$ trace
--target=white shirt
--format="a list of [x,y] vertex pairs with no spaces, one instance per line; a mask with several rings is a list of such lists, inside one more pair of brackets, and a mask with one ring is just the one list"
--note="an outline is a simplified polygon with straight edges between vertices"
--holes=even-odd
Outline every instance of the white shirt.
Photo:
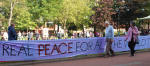
[[113,26],[109,25],[106,29],[105,32],[105,36],[106,38],[110,38],[113,39],[114,37],[114,30]]
[[5,31],[3,35],[4,39],[4,40],[8,40],[8,33],[6,32]]
[[49,32],[48,28],[44,28],[42,31],[43,33],[43,37],[48,37],[49,35],[49,34],[48,30]]

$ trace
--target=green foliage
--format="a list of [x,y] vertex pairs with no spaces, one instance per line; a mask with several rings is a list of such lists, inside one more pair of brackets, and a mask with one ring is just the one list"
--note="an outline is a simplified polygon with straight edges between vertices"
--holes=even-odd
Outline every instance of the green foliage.
[[27,8],[16,8],[15,11],[16,11],[15,16],[15,20],[14,20],[16,25],[16,29],[19,30],[24,30],[31,29],[31,30],[35,29],[36,25],[36,23],[32,21],[30,17],[33,16],[28,12]]
[[[87,26],[91,23],[93,23],[90,21],[90,17],[93,13],[92,8],[91,10],[92,5],[93,7],[94,1],[88,0],[23,0],[19,1],[21,0],[14,1],[16,0],[12,0],[16,4],[14,8],[13,14],[13,18],[12,21],[16,23],[16,28],[19,30],[25,30],[31,26],[33,28],[35,28],[36,24],[39,26],[45,25],[44,24],[44,22],[52,21],[56,23],[62,24],[64,26],[68,25],[68,27],[71,26],[71,23],[79,27],[80,29],[81,25],[81,24]],[[10,6],[10,3],[7,3],[11,1],[11,0],[5,0],[5,7],[4,7],[6,14],[5,12],[5,16],[8,20],[9,16]]]
[[4,17],[0,12],[0,18],[4,18]]
[[8,29],[7,28],[7,24],[5,16],[3,16],[0,12],[0,28],[1,26],[0,30]]
[[[80,26],[80,24],[88,24],[86,23],[91,22],[86,20],[90,20],[89,19],[89,18],[93,13],[92,9],[89,7],[93,6],[91,5],[91,1],[89,0],[63,0],[62,7],[62,9],[60,9],[60,13],[58,17],[59,22],[62,24],[64,25],[62,26],[67,26],[65,25],[69,23],[73,23],[77,26]],[[88,21],[86,22],[84,21]]]
[[27,30],[27,28],[35,29],[34,28],[36,27],[36,23],[31,20],[31,18],[32,14],[29,13],[26,0],[4,0],[3,2],[3,6],[1,6],[2,10],[1,9],[1,14],[2,12],[5,18],[5,20],[2,20],[3,27],[5,27],[5,30],[8,26],[8,21],[10,14],[10,8],[11,4],[9,3],[13,2],[14,5],[15,3],[13,13],[12,22],[16,24],[16,29],[19,30]]
[[[97,25],[103,24],[102,22],[106,21],[104,20],[110,20],[111,22],[111,15],[114,14],[114,10],[112,8],[116,9],[117,8],[120,6],[113,6],[114,4],[115,3],[111,0],[108,2],[105,0],[104,1],[100,0],[2,0],[2,1],[0,0],[0,3],[3,2],[3,6],[0,6],[0,8],[3,10],[0,10],[0,18],[4,27],[8,27],[7,23],[10,15],[10,3],[11,1],[16,4],[15,5],[13,13],[12,22],[15,22],[16,24],[16,29],[19,30],[26,30],[29,28],[34,29],[35,27],[39,27],[43,25],[44,25],[45,22],[52,21],[56,24],[60,24],[65,27],[63,28],[66,30],[71,26],[76,26],[78,30],[79,29],[83,29],[83,26],[89,27],[88,26],[95,23]],[[133,1],[138,1],[137,3],[142,3],[142,5],[140,4],[137,4],[137,7],[139,5],[142,7],[136,9],[134,12],[136,13],[140,12],[141,13],[140,9],[144,8],[146,10],[141,14],[148,15],[150,12],[150,1],[148,0],[135,0]],[[93,18],[93,23],[91,20],[91,15],[96,16],[94,17]],[[94,6],[96,6],[94,11]],[[130,13],[128,14],[127,12],[127,15],[130,15]],[[144,3],[146,4],[143,5],[143,2]],[[136,4],[135,2],[135,5],[132,6],[135,6]],[[120,19],[123,21],[125,20]],[[129,5],[128,8],[130,8]],[[134,18],[136,16],[135,14]],[[96,3],[94,2],[97,1]],[[128,5],[128,2],[127,3]]]
[[43,22],[54,21],[59,13],[60,13],[59,10],[61,8],[61,4],[60,6],[62,0],[27,0],[28,2],[28,7],[30,7],[29,12],[34,15],[32,16],[33,20],[39,22]]

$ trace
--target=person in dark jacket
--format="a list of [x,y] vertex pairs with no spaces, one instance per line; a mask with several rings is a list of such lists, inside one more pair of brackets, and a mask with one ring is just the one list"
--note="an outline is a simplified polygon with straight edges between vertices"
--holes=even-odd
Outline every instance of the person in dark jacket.
[[10,24],[12,25],[8,27],[8,40],[17,40],[17,34],[15,30],[15,24]]

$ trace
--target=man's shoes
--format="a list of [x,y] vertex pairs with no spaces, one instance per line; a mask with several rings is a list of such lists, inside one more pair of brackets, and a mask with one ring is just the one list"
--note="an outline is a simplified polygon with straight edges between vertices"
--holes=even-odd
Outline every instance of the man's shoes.
[[134,55],[135,54],[131,54],[130,57],[133,57]]
[[104,58],[106,58],[110,57],[110,55],[105,55]]
[[113,57],[117,55],[113,54],[110,56]]

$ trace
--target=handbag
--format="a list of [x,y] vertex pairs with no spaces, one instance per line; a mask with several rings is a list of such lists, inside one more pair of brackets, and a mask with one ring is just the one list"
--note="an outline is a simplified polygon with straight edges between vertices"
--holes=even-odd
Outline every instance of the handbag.
[[139,44],[139,39],[137,35],[136,44]]

